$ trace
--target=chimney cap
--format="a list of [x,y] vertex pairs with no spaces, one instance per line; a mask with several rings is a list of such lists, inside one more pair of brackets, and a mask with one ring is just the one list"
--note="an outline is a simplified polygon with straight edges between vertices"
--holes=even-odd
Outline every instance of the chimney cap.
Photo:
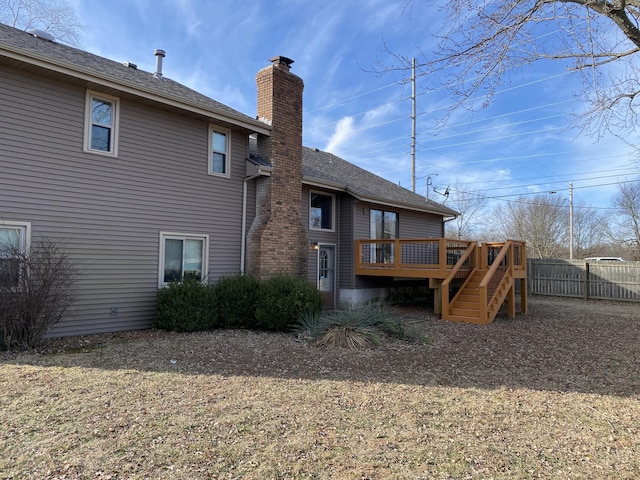
[[285,67],[290,67],[293,62],[295,61],[287,57],[281,56],[276,56],[269,59],[274,65],[279,65],[279,64],[287,66]]
[[166,56],[166,52],[164,50],[160,49],[155,49],[154,51],[154,55],[164,57]]

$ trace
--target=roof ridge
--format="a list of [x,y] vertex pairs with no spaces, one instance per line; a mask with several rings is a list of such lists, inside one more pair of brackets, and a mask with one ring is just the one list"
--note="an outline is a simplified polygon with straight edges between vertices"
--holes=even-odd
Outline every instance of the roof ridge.
[[153,96],[156,101],[160,101],[204,114],[208,112],[214,117],[227,118],[230,122],[252,127],[264,132],[269,132],[272,128],[263,122],[230,107],[166,76],[159,78],[150,72],[129,66],[127,62],[120,62],[68,45],[40,38],[30,33],[4,24],[0,24],[0,56],[7,56],[51,70],[60,70],[64,73],[80,78],[87,76],[98,83],[105,83],[109,86],[143,96]]

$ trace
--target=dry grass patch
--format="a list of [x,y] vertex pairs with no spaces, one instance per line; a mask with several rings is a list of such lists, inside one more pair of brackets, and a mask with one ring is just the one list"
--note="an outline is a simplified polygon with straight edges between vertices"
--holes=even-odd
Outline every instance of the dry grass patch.
[[184,479],[353,478],[435,479],[538,478],[640,478],[640,305],[535,298],[531,299],[531,315],[513,320],[501,319],[486,327],[443,322],[416,308],[401,312],[411,322],[421,321],[432,343],[425,345],[392,341],[377,349],[353,351],[320,349],[287,335],[238,331],[180,334],[150,331],[49,341],[48,352],[4,356],[0,369],[0,479],[151,478]]

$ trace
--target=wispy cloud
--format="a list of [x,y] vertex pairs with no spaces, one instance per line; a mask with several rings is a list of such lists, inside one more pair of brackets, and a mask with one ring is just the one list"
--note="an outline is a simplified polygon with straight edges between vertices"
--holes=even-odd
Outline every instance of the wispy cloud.
[[324,150],[335,153],[336,155],[340,155],[340,151],[345,144],[350,146],[353,139],[354,129],[354,122],[353,117],[344,117],[338,121],[334,132],[331,136]]

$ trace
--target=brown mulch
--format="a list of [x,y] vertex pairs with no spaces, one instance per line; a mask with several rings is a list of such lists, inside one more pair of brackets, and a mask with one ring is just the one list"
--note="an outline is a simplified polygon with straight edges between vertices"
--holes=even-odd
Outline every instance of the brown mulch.
[[[39,356],[66,352],[79,353],[106,347],[127,350],[129,345],[152,346],[152,359],[145,347],[128,357],[126,366],[143,370],[186,371],[193,373],[219,373],[227,375],[261,375],[317,379],[351,379],[361,381],[398,381],[399,375],[409,381],[424,384],[484,388],[508,387],[621,395],[636,395],[640,393],[640,303],[591,301],[569,298],[536,296],[530,297],[528,315],[518,314],[515,319],[508,319],[504,308],[492,324],[485,326],[441,321],[428,306],[397,307],[397,311],[407,324],[425,334],[428,345],[390,339],[382,347],[363,351],[318,349],[290,335],[238,330],[183,334],[153,330],[132,331],[53,339],[48,340],[37,350],[19,354]],[[112,366],[102,357],[95,366],[119,368],[117,357]],[[17,354],[4,352],[0,359],[15,358]]]
[[0,363],[0,479],[256,479],[564,479],[640,479],[640,304],[532,297],[528,315],[509,320],[503,313],[491,325],[479,326],[441,321],[426,307],[417,306],[397,308],[405,323],[430,339],[425,344],[390,339],[380,347],[367,350],[335,350],[319,348],[290,335],[238,330],[183,334],[149,330],[48,340],[39,351],[3,354]]

